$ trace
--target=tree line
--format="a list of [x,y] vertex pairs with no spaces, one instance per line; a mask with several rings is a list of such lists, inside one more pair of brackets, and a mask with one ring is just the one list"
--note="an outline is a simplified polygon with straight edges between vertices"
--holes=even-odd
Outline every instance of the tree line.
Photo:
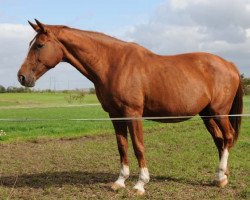
[[10,86],[6,88],[4,86],[0,85],[0,93],[46,93],[61,92],[65,93],[76,92],[83,92],[91,94],[95,94],[95,88],[83,89],[67,90],[58,91],[49,89],[41,90],[32,89],[27,87],[16,87]]
[[244,77],[244,74],[242,74],[241,77],[243,85],[243,91],[245,95],[250,95],[250,78],[248,78]]

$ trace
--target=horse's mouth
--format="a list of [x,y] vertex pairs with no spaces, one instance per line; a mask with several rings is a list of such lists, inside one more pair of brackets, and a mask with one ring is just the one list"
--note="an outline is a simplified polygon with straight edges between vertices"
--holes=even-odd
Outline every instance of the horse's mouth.
[[35,86],[35,82],[31,82],[33,83],[28,83],[22,86],[29,87],[34,87]]
[[34,87],[36,85],[34,83],[30,84],[29,82],[29,84],[25,84],[21,83],[22,86],[27,87]]

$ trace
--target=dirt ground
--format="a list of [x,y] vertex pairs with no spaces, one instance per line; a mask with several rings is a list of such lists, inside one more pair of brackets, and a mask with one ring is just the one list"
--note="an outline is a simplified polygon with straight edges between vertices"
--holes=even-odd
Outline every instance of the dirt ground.
[[[114,135],[108,135],[106,136],[84,137],[75,139],[33,140],[35,141],[0,144],[0,150],[1,154],[0,161],[0,199],[102,199],[132,199],[137,198],[133,193],[132,188],[137,179],[137,167],[136,160],[132,158],[131,176],[127,183],[127,188],[121,191],[115,192],[110,189],[111,183],[117,178],[119,169],[119,158]],[[214,172],[214,168],[207,170],[207,174],[203,174],[204,178],[198,178],[201,172],[197,171],[198,175],[194,175],[190,172],[191,175],[176,175],[161,172],[161,165],[157,166],[161,159],[152,153],[151,158],[151,167],[152,171],[151,178],[151,182],[146,186],[147,192],[143,199],[247,199],[247,192],[239,188],[246,188],[245,182],[236,183],[223,189],[213,186],[210,177]],[[147,143],[148,149],[154,149],[151,143]],[[132,149],[130,145],[130,157],[133,157]],[[176,146],[172,150],[168,148],[168,151],[176,151]],[[189,165],[195,166],[197,160]],[[152,135],[152,137],[157,137],[157,135]]]

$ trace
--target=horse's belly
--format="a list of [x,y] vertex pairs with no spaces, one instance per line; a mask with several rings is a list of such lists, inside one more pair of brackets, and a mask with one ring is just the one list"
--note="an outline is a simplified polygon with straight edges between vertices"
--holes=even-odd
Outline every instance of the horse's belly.
[[207,98],[199,98],[185,99],[185,101],[184,102],[182,98],[175,99],[173,102],[173,98],[171,98],[165,101],[154,100],[150,101],[145,105],[143,115],[145,117],[151,118],[152,116],[152,120],[163,122],[178,122],[187,120],[200,113],[209,103],[209,99]]
[[161,111],[152,111],[145,109],[143,115],[146,119],[160,122],[167,123],[172,123],[184,121],[189,119],[193,117],[192,116],[196,115],[197,113],[178,112],[174,112],[162,109]]

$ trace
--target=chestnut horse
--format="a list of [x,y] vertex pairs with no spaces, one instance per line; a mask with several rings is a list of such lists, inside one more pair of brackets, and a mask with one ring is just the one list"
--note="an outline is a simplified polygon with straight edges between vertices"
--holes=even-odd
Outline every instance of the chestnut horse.
[[[21,84],[28,87],[34,86],[36,81],[46,72],[54,67],[61,61],[68,62],[87,78],[94,83],[97,96],[103,108],[111,118],[130,118],[125,121],[112,121],[115,130],[121,164],[120,174],[117,180],[112,186],[114,190],[125,187],[125,181],[129,176],[128,145],[127,134],[129,130],[134,150],[140,169],[139,179],[134,188],[138,194],[145,194],[144,185],[149,182],[149,174],[145,158],[142,122],[139,118],[144,117],[181,116],[193,116],[199,114],[202,118],[207,129],[211,134],[219,153],[219,166],[216,175],[216,182],[218,186],[224,187],[228,181],[227,161],[230,149],[238,137],[241,119],[239,115],[229,118],[228,114],[242,114],[242,87],[239,73],[234,64],[214,55],[207,53],[192,53],[169,56],[163,56],[157,55],[137,44],[119,40],[101,33],[78,30],[64,26],[46,25],[36,20],[36,24],[29,22],[32,27],[37,33],[30,45],[28,54],[18,73],[18,79]],[[158,119],[162,122],[177,122],[187,120],[180,117],[179,119]]]

